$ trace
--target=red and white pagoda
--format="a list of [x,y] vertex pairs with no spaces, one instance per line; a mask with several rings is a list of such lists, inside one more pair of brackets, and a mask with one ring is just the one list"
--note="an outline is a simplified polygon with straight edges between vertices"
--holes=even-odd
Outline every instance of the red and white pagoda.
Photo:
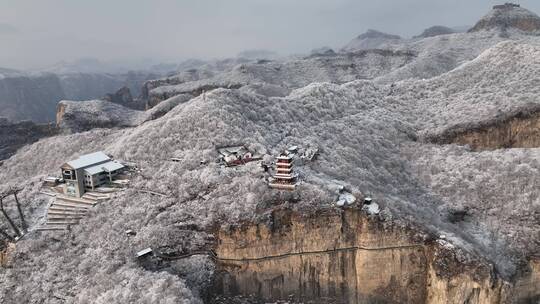
[[277,159],[276,164],[276,174],[273,176],[273,180],[269,184],[271,188],[283,190],[294,190],[296,185],[295,182],[295,178],[292,167],[293,165],[293,158],[285,154],[281,154]]

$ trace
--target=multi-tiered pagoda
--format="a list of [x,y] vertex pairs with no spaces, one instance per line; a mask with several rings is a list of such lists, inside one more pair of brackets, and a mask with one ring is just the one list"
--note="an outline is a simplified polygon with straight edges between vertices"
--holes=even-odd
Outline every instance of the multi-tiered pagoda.
[[271,188],[285,190],[295,190],[295,177],[293,174],[292,165],[293,167],[293,158],[285,154],[281,154],[277,159],[276,166],[276,173],[273,177],[273,181],[269,184]]

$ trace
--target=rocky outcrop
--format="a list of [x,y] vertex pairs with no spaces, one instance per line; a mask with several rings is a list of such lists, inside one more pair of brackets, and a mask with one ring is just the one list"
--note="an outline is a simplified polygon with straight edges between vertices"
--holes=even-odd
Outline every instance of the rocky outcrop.
[[174,97],[178,95],[191,95],[195,97],[207,92],[220,88],[234,89],[238,89],[247,84],[247,83],[236,82],[232,81],[217,82],[196,81],[174,86],[165,86],[159,87],[151,91],[148,99],[146,108],[149,109],[154,107],[163,101]]
[[468,145],[475,151],[500,149],[507,148],[533,148],[540,147],[540,106],[533,104],[519,110],[473,126],[467,125],[458,125],[448,129],[441,135],[429,137],[428,141],[439,144],[448,144],[452,143],[462,145]]
[[246,225],[237,228],[221,229],[218,234],[217,254],[220,273],[216,281],[215,291],[222,296],[251,295],[266,301],[289,300],[314,303],[477,303],[526,303],[538,297],[540,285],[538,263],[531,263],[528,273],[517,278],[513,283],[507,282],[499,277],[488,262],[473,257],[455,248],[445,240],[434,240],[410,227],[405,227],[366,216],[355,208],[339,212],[331,211],[319,213],[315,216],[307,216],[287,211],[273,211],[271,223]]
[[147,81],[143,84],[141,94],[142,99],[146,101],[146,109],[151,108],[155,106],[160,102],[169,98],[175,96],[175,94],[160,94],[155,92],[151,93],[154,89],[165,86],[172,86],[177,85],[188,82],[197,81],[201,79],[205,79],[214,76],[214,73],[210,71],[197,69],[188,69],[176,75],[169,77]]
[[60,102],[57,104],[56,117],[56,125],[59,126],[63,124],[64,118],[64,117],[66,113],[67,104],[65,103]]
[[443,26],[434,26],[424,30],[420,35],[413,37],[416,38],[425,38],[438,36],[456,33],[456,31],[450,28]]
[[123,87],[114,93],[110,93],[105,95],[104,100],[120,104],[128,104],[133,102],[133,98],[130,91],[128,87]]
[[96,128],[116,128],[135,127],[147,121],[156,119],[164,115],[178,105],[191,99],[194,96],[188,95],[177,95],[146,111],[138,110],[125,106],[120,103],[116,103],[105,100],[75,101],[71,101],[63,100],[58,103],[56,116],[57,120],[56,124],[59,129],[67,133],[76,133],[90,130]]
[[56,125],[65,132],[72,133],[81,132],[97,128],[132,127],[140,124],[145,121],[146,116],[144,111],[137,111],[112,102],[102,100],[80,101],[71,101],[63,100],[58,103],[57,110],[57,120]]
[[20,148],[25,145],[30,144],[42,138],[57,134],[57,128],[52,124],[36,124],[29,121],[25,121],[14,123],[10,122],[6,119],[0,118],[0,160],[7,159],[12,155]]
[[0,268],[5,267],[9,267],[11,262],[10,255],[14,252],[15,248],[15,246],[13,243],[9,243],[3,240],[1,241],[0,242]]
[[536,32],[540,31],[540,17],[532,12],[515,4],[509,3],[505,3],[507,4],[494,6],[492,11],[481,19],[477,23],[469,32],[475,32],[477,31],[495,29],[504,30],[512,28],[527,32]]

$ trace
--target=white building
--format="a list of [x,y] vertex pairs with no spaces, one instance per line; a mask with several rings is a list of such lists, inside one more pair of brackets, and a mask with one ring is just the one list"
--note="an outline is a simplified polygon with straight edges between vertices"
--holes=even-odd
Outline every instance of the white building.
[[108,182],[112,182],[113,178],[124,168],[124,165],[112,159],[103,152],[97,152],[81,156],[75,160],[70,161],[61,166],[62,172],[62,176],[65,182],[64,191],[65,194],[70,196],[81,197],[87,189],[92,189]]

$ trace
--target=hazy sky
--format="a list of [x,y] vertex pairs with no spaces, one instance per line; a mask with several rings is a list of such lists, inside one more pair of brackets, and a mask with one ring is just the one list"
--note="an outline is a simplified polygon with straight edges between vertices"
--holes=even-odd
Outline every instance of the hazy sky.
[[[329,46],[338,49],[354,37],[370,28],[405,36],[416,35],[429,26],[436,25],[458,26],[471,25],[490,10],[491,6],[506,1],[445,0],[200,0],[0,0],[0,67],[25,69],[45,67],[62,60],[68,61],[83,57],[93,57],[107,61],[124,62],[128,64],[145,61],[160,62],[173,62],[188,58],[203,58],[232,56],[245,49],[270,49],[282,54],[295,53],[305,53],[316,47]],[[540,13],[540,0],[524,0],[516,2],[536,13]]]

